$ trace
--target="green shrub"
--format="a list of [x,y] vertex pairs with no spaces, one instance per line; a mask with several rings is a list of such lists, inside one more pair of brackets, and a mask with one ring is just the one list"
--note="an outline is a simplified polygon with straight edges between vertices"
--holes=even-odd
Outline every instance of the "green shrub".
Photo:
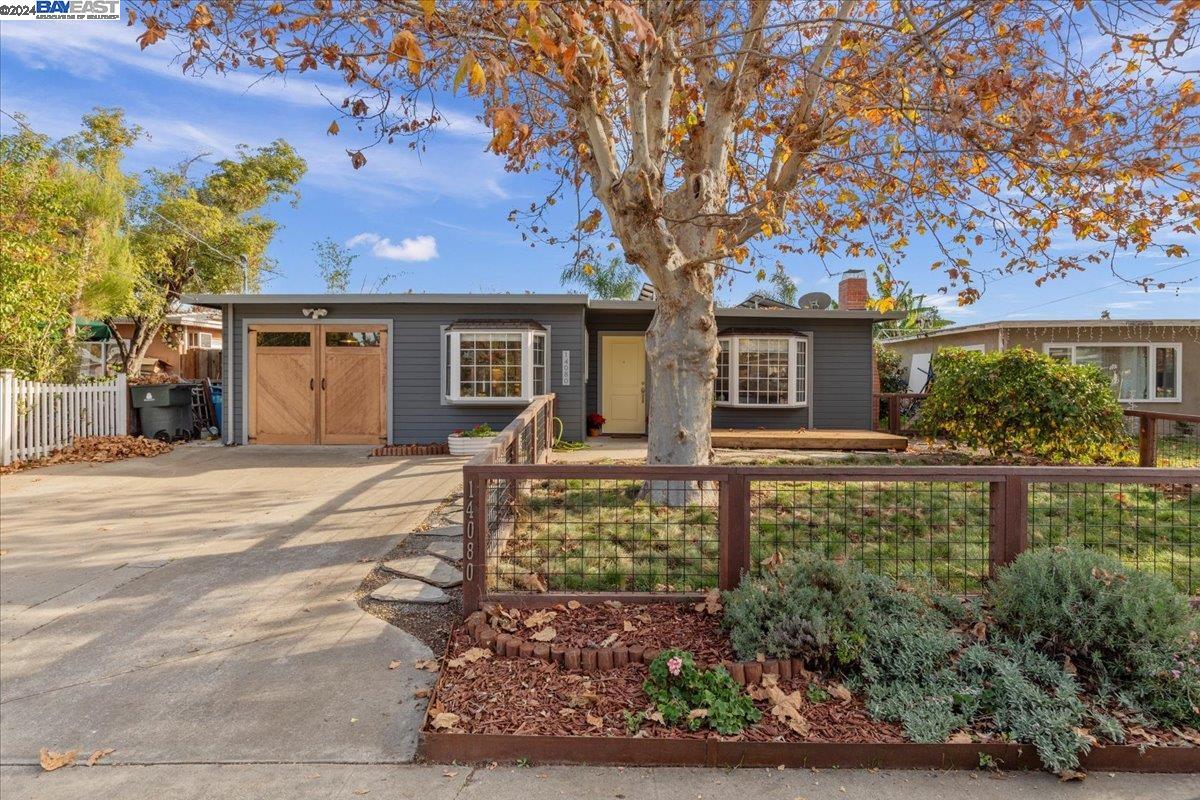
[[489,438],[495,436],[496,432],[492,429],[490,425],[486,423],[482,423],[472,428],[455,431],[454,434],[462,438]]
[[1122,410],[1112,391],[1109,377],[1095,366],[1073,366],[1023,348],[988,354],[952,348],[939,351],[933,359],[933,380],[916,422],[918,429],[929,435],[941,436],[957,444],[988,449],[994,455],[1007,457],[1020,453],[1050,460],[1087,462],[1127,460],[1131,455],[1130,439],[1125,430]]
[[995,619],[1010,635],[1034,641],[1039,649],[1058,658],[1068,657],[1102,695],[1110,695],[1164,723],[1197,726],[1200,722],[1200,667],[1196,653],[1197,619],[1186,598],[1166,578],[1125,568],[1120,562],[1094,551],[1061,548],[1026,552],[999,574],[991,590]]
[[683,724],[692,731],[707,726],[724,735],[735,734],[761,718],[761,713],[723,667],[701,670],[696,667],[692,653],[680,650],[665,650],[649,666],[649,677],[642,686],[667,725]]
[[771,658],[801,658],[814,664],[824,664],[836,667],[852,664],[859,658],[865,639],[867,600],[863,574],[823,559],[800,557],[780,564],[774,571],[759,578],[745,578],[737,589],[724,593],[724,624],[730,633],[731,644],[741,659],[753,659],[760,653]]
[[904,377],[901,356],[899,352],[875,342],[874,351],[876,362],[876,367],[880,383],[880,391],[885,393],[908,392],[908,384]]

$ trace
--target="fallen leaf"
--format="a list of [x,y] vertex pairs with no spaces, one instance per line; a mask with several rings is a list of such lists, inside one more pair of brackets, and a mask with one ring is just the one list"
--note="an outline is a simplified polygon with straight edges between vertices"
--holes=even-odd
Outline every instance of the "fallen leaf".
[[543,593],[547,591],[547,587],[541,577],[535,573],[528,573],[518,578],[518,582],[524,589]]
[[1068,674],[1073,675],[1077,675],[1077,668],[1073,663],[1069,656],[1064,656],[1063,670]]
[[581,603],[576,600],[569,600],[566,605],[568,609],[572,610],[576,610],[581,607]]
[[554,628],[547,626],[530,635],[530,638],[535,641],[542,642],[548,642],[553,640],[557,634]]
[[1083,781],[1086,777],[1086,773],[1081,771],[1065,769],[1058,773],[1059,780],[1062,782],[1079,781]]
[[666,724],[663,715],[657,710],[647,712],[644,716],[644,719],[647,720],[657,722],[660,724]]
[[430,688],[422,688],[414,691],[413,696],[415,698],[426,698],[430,696],[432,692]]
[[793,731],[803,736],[809,735],[809,723],[800,710],[804,703],[804,697],[799,690],[794,691],[789,695],[772,682],[762,686],[766,694],[766,699],[773,703],[771,710],[772,715],[784,722]]
[[530,629],[539,627],[547,623],[552,620],[557,616],[557,612],[550,610],[540,610],[532,613],[523,620],[523,625]]
[[720,601],[720,591],[714,587],[706,593],[704,600],[695,606],[696,611],[711,615],[715,615],[722,610],[722,605]]
[[393,670],[403,665],[404,662],[401,660],[393,660],[389,662],[388,667],[389,670]]
[[979,621],[973,626],[972,631],[973,635],[981,642],[986,641],[987,635],[987,626],[983,621]]
[[964,731],[959,731],[950,735],[950,736],[947,740],[948,743],[961,744],[968,744],[973,742],[973,737],[968,733]]
[[365,788],[359,788],[355,789],[353,793],[360,796],[368,794],[370,790]]
[[55,752],[43,747],[39,753],[39,758],[41,766],[44,771],[53,771],[66,766],[72,766],[78,753],[78,750],[73,750],[62,752]]
[[623,605],[620,601],[614,600],[606,600],[602,602],[608,606],[615,609],[623,607]]
[[453,778],[458,774],[457,771],[447,771],[443,773],[443,777],[449,778]]
[[602,728],[604,724],[603,718],[589,713],[585,718],[589,726],[596,728]]
[[638,630],[637,626],[630,621],[626,619],[623,623],[623,630],[626,632],[634,632]]
[[415,661],[415,669],[433,672],[437,672],[439,668],[437,661],[434,659],[426,659],[422,660]]
[[690,711],[687,716],[689,720],[706,718],[709,714],[709,710],[705,708],[698,708]]
[[92,753],[86,761],[86,765],[90,767],[93,766],[101,760],[115,751],[115,747],[111,749],[107,749],[97,750]]
[[456,668],[461,667],[469,663],[473,663],[482,659],[492,658],[492,651],[484,648],[472,647],[462,653],[458,658],[450,659],[447,663],[448,667]]
[[460,718],[457,714],[443,711],[435,715],[431,721],[431,726],[436,729],[453,729],[458,723]]
[[599,643],[599,647],[607,647],[611,645],[616,642],[619,637],[619,633],[612,633]]
[[827,690],[831,696],[839,700],[848,701],[852,699],[852,694],[842,683],[832,683],[827,688]]

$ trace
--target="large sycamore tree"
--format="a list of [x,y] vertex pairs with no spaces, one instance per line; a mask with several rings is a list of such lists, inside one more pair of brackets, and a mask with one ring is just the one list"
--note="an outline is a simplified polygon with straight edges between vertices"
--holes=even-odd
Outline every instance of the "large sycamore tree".
[[[574,242],[583,255],[594,236],[610,236],[658,290],[658,303],[646,344],[655,382],[650,411],[650,462],[693,465],[709,460],[712,387],[717,351],[713,289],[735,269],[767,274],[787,252],[893,269],[916,238],[941,251],[929,264],[965,304],[977,298],[986,273],[1028,271],[1043,280],[1094,265],[1109,269],[1116,254],[1129,251],[1180,257],[1197,224],[1197,88],[1186,72],[1196,55],[1196,1],[980,0],[777,0],[317,0],[313,2],[140,2],[131,16],[141,47],[174,42],[184,71],[333,74],[344,80],[345,96],[330,98],[357,140],[347,152],[354,167],[367,165],[367,145],[408,138],[413,146],[442,119],[437,107],[451,94],[473,95],[494,134],[489,146],[514,171],[537,170],[552,177],[548,198],[519,215],[535,238]],[[566,193],[579,200],[574,230],[552,233],[545,227],[571,203],[548,209]],[[1081,250],[1058,247],[1064,237],[1087,243]]]

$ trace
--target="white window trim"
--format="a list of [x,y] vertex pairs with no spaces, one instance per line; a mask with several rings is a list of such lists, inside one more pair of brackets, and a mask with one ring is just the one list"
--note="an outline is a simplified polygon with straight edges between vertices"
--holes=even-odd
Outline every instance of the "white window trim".
[[[545,393],[552,393],[551,345],[549,329],[484,328],[456,331],[450,330],[450,326],[440,326],[439,352],[440,392],[442,405],[485,406],[522,405],[533,401],[533,337],[544,336],[545,380]],[[475,335],[504,335],[516,333],[521,335],[521,376],[522,395],[518,397],[461,397],[461,336],[463,332]],[[446,338],[450,336],[449,361],[449,371],[446,362]]]
[[[812,357],[811,337],[806,335],[740,334],[732,334],[718,337],[718,341],[729,341],[728,400],[714,401],[714,405],[720,407],[755,409],[791,409],[808,407],[812,389],[810,381]],[[738,362],[740,355],[739,340],[745,338],[783,340],[788,341],[788,403],[744,403],[739,400],[740,395],[738,379]],[[797,401],[797,386],[796,363],[797,349],[801,342],[805,349],[805,367],[803,376],[805,400]]]
[[[1076,347],[1148,347],[1147,370],[1147,384],[1149,397],[1144,399],[1118,398],[1118,402],[1128,404],[1151,403],[1182,403],[1183,371],[1183,360],[1182,343],[1176,342],[1044,342],[1043,353],[1049,355],[1051,349],[1070,349],[1070,364],[1076,364]],[[1155,385],[1155,353],[1156,349],[1173,349],[1175,353],[1175,377],[1174,398],[1157,398],[1152,396]]]

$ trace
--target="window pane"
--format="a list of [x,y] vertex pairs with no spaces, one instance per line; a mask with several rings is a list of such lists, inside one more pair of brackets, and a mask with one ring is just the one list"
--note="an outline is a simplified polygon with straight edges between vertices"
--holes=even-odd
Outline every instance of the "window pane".
[[1148,400],[1148,348],[1144,346],[1081,346],[1075,347],[1075,363],[1095,365],[1110,376],[1111,387],[1120,400]]
[[806,389],[807,369],[806,365],[807,355],[807,339],[796,339],[796,346],[795,381],[796,385],[795,390],[795,402],[802,403],[806,402]]
[[483,397],[518,398],[522,396],[522,378],[521,371],[523,335],[518,332],[506,333],[463,333],[459,335],[460,357],[460,397]]
[[1176,348],[1158,347],[1155,351],[1155,397],[1161,399],[1172,399],[1176,397],[1177,353]]
[[533,334],[533,341],[532,365],[533,373],[533,395],[541,395],[546,393],[546,336],[539,334]]
[[306,331],[257,331],[256,336],[256,343],[258,347],[310,347],[310,333]]
[[789,356],[788,338],[750,338],[739,338],[738,381],[738,403],[750,405],[780,405],[788,402]]
[[325,333],[325,346],[330,347],[379,347],[381,342],[380,332],[327,331]]
[[1058,361],[1070,362],[1071,358],[1071,347],[1052,347],[1047,348],[1047,355],[1052,359]]
[[729,390],[729,373],[730,339],[719,339],[720,349],[717,361],[717,373],[714,382],[714,402],[726,402],[730,401]]

